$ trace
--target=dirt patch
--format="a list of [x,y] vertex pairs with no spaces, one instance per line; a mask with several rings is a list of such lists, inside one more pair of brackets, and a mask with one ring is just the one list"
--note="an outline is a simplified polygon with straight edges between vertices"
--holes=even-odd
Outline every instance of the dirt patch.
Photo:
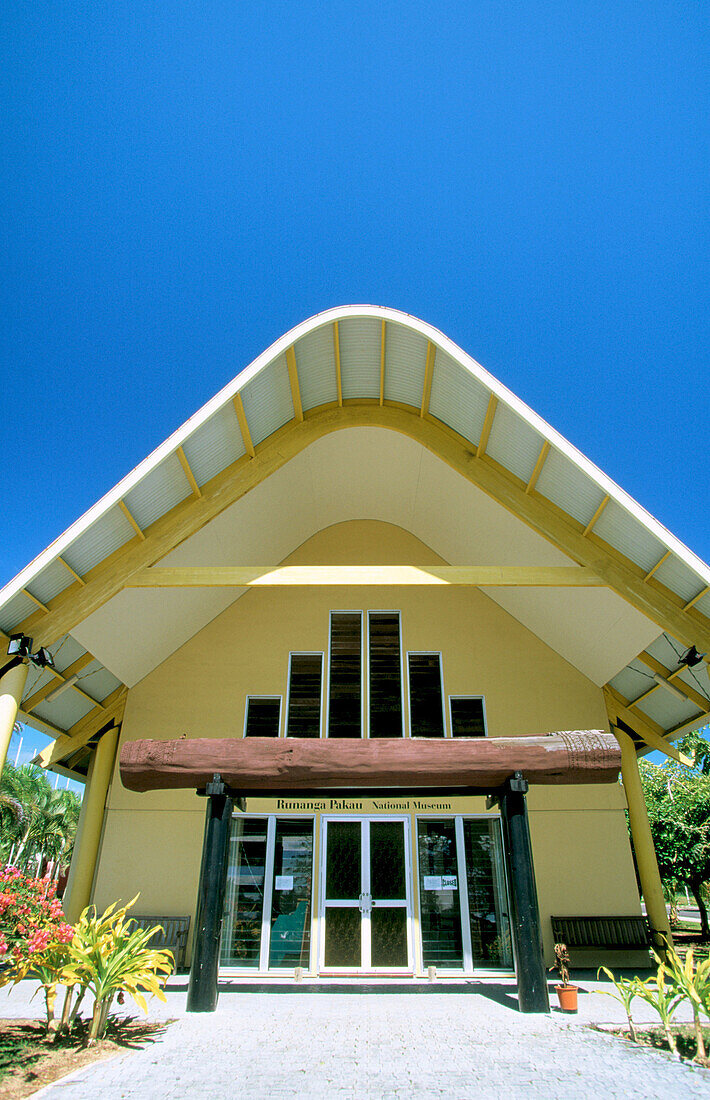
[[[696,1065],[710,1069],[710,1057],[698,1060],[696,1042],[692,1025],[674,1025],[671,1029],[677,1043],[678,1053],[682,1061],[691,1061]],[[662,1028],[642,1028],[636,1027],[638,1045],[668,1052],[671,1052]],[[599,1026],[594,1029],[633,1041],[628,1026]],[[703,1026],[702,1030],[706,1051],[710,1052],[710,1028]]]
[[132,1049],[137,1049],[159,1037],[165,1030],[164,1025],[131,1020],[111,1021],[105,1038],[89,1048],[84,1045],[84,1032],[81,1026],[72,1035],[55,1042],[54,1035],[47,1035],[44,1025],[38,1021],[25,1019],[11,1020],[0,1020],[0,1100],[20,1100],[31,1095],[45,1086],[89,1064],[109,1058]]

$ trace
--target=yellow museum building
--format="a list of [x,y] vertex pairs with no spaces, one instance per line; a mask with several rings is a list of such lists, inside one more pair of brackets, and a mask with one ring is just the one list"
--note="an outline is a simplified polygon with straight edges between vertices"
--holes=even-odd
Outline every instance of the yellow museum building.
[[[207,801],[193,788],[132,790],[121,781],[120,753],[129,741],[183,742],[240,739],[292,739],[307,755],[327,739],[335,762],[358,742],[402,742],[467,742],[473,761],[485,739],[537,738],[564,730],[619,740],[622,782],[530,782],[526,804],[544,962],[552,963],[553,917],[626,918],[642,914],[625,812],[628,805],[638,873],[652,932],[669,931],[638,775],[637,753],[658,749],[677,757],[674,738],[707,722],[708,665],[696,655],[710,651],[710,569],[484,369],[433,327],[391,309],[352,305],[312,317],[276,342],[0,592],[0,624],[6,640],[26,636],[53,655],[54,665],[35,669],[22,649],[0,672],[0,726],[5,754],[15,714],[53,736],[41,764],[87,783],[65,904],[70,920],[92,901],[99,907],[140,893],[136,913],[190,918],[189,956],[202,927],[197,909]],[[242,789],[234,779],[220,908],[219,973],[270,979],[383,978],[407,982],[520,972],[512,846],[506,842],[497,794],[470,783],[410,779],[385,786],[341,779],[295,784],[287,767],[280,779]],[[576,965],[640,964],[649,958],[642,945],[601,936],[573,954]],[[509,774],[521,773],[513,746]]]

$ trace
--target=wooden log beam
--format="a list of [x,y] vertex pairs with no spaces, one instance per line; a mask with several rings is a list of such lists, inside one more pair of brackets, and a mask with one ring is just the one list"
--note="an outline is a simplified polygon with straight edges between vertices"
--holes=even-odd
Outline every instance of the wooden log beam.
[[227,785],[238,793],[249,791],[414,787],[431,788],[456,786],[489,789],[499,788],[516,771],[522,771],[529,782],[545,784],[613,782],[617,780],[622,755],[615,737],[598,731],[567,731],[544,736],[482,739],[390,739],[365,740],[272,738],[148,740],[127,742],[121,750],[120,769],[123,785],[132,790],[203,788],[218,771]]

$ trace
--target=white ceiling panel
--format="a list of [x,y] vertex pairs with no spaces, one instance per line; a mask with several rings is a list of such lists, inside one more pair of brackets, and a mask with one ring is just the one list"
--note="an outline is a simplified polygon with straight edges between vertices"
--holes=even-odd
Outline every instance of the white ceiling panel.
[[324,404],[338,401],[334,348],[334,339],[332,326],[322,326],[300,339],[294,347],[303,410],[309,410]]
[[244,409],[253,444],[257,445],[294,417],[294,411],[285,353],[266,367],[249,382],[241,392]]
[[245,450],[234,406],[232,401],[218,411],[184,442],[183,447],[187,459],[199,486],[203,486],[208,481],[245,454]]
[[94,705],[78,692],[69,689],[50,703],[45,700],[36,707],[32,712],[45,721],[47,721],[63,730],[67,730],[84,717],[93,709]]
[[45,604],[49,602],[71,584],[75,583],[75,579],[64,565],[57,560],[51,563],[36,576],[27,587],[32,594]]
[[192,490],[176,453],[167,457],[130,492],[125,496],[125,504],[142,530],[146,530],[150,525],[172,508],[188,497],[192,495]]
[[699,578],[688,566],[673,554],[659,568],[654,575],[659,582],[669,588],[688,603],[703,587]]
[[594,533],[641,567],[646,572],[650,571],[665,552],[665,547],[645,527],[640,524],[614,500],[610,500],[593,527]]
[[381,322],[372,318],[351,319],[347,324],[339,324],[339,341],[343,398],[366,397],[378,398],[380,389]]
[[118,506],[114,506],[88,528],[61,554],[69,564],[82,577],[121,546],[135,537],[136,532]]
[[428,342],[420,335],[399,326],[389,326],[386,331],[386,358],[384,395],[386,399],[410,405],[417,408],[421,407],[423,392]]
[[508,469],[525,483],[529,481],[543,445],[543,437],[507,406],[499,403],[496,410],[486,452],[490,457]]
[[490,397],[490,392],[485,385],[441,349],[437,348],[429,405],[429,413],[449,426],[461,435],[477,444],[481,434]]
[[19,592],[0,608],[0,629],[9,634],[14,633],[14,628],[37,610],[37,605],[27,596],[23,592]]
[[553,449],[548,455],[536,485],[536,490],[585,525],[590,521],[605,494],[579,467],[560,452]]

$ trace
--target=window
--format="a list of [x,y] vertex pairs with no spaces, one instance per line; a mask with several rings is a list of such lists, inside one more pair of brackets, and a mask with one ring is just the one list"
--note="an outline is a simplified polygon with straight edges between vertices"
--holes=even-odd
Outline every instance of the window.
[[278,737],[280,728],[281,702],[281,697],[268,697],[248,696],[246,703],[245,728],[245,736],[272,737]]
[[449,699],[451,719],[452,737],[485,737],[487,733],[486,728],[484,698],[480,696],[463,697],[459,696],[451,696]]
[[328,736],[361,738],[362,731],[362,612],[332,612],[330,624],[330,658],[329,691]]
[[323,653],[290,653],[287,736],[304,738],[309,737],[320,737],[321,721],[322,668]]
[[402,722],[402,686],[399,612],[370,611],[368,615],[369,639],[368,637],[370,737],[401,737],[403,733]]
[[408,653],[408,668],[410,711],[410,731],[412,737],[440,738],[445,735],[441,665],[441,657],[439,653]]

